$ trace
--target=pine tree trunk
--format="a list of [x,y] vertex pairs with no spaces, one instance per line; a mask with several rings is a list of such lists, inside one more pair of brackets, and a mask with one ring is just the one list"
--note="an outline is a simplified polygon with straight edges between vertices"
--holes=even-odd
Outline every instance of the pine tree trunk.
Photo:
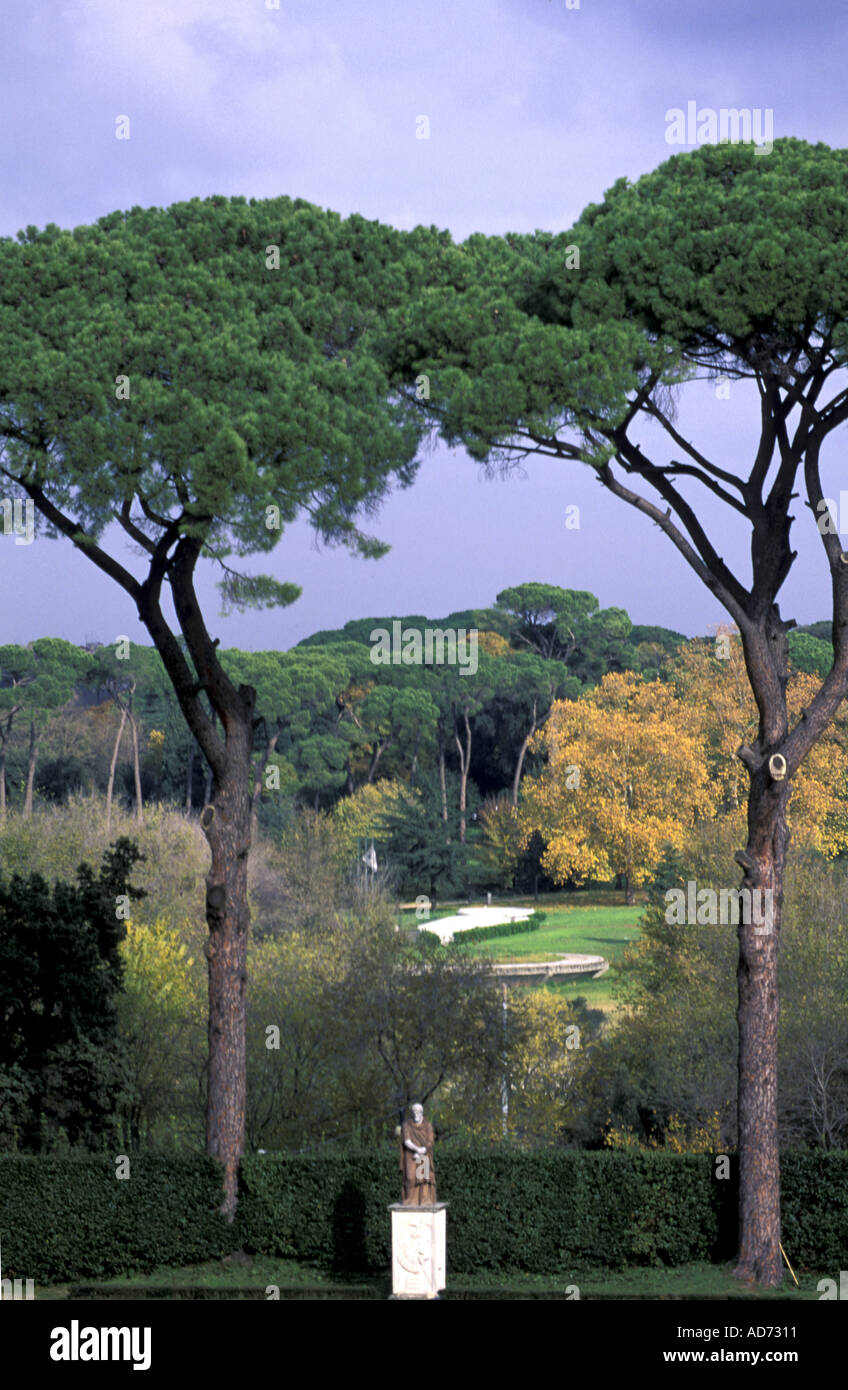
[[735,856],[744,871],[743,886],[751,894],[747,924],[740,910],[738,969],[738,1143],[740,1168],[739,1249],[735,1275],[774,1288],[782,1283],[777,1091],[778,953],[783,897],[783,881],[789,838],[786,816],[791,782],[785,775],[774,776],[769,762],[773,751],[782,747],[789,731],[786,698],[788,663],[786,631],[774,608],[761,627],[742,632],[746,666],[760,715],[756,756],[744,747],[738,754],[749,770],[747,847]]
[[[169,573],[175,608],[191,659],[193,671],[161,614],[158,589],[154,584],[143,591],[139,611],[164,661],[182,709],[210,769],[211,788],[199,820],[212,852],[206,880],[206,902],[209,1017],[206,1143],[208,1153],[223,1165],[222,1215],[233,1222],[238,1201],[238,1167],[244,1145],[246,1101],[246,992],[249,915],[247,892],[247,869],[251,838],[251,779],[256,691],[247,685],[234,686],[217,660],[217,644],[205,628],[193,587],[193,572],[201,550],[200,542],[184,537],[178,542]],[[200,687],[205,691],[209,711],[199,697]]]
[[789,782],[774,783],[767,775],[758,777],[750,793],[748,846],[736,857],[746,870],[742,886],[751,893],[750,921],[740,911],[737,1020],[739,1032],[738,1105],[740,1189],[738,1277],[772,1287],[780,1286],[784,1275],[780,1248],[780,1181],[777,1096],[778,994],[778,958],[783,892],[783,876],[789,837],[785,815],[789,792]]
[[209,935],[206,945],[209,981],[209,1064],[206,1151],[224,1164],[224,1199],[220,1213],[232,1221],[237,1206],[238,1163],[243,1153],[246,1093],[246,992],[249,913],[247,898],[247,867],[251,836],[251,802],[248,777],[253,737],[251,711],[227,722],[226,768],[222,781],[214,781],[211,801],[206,805],[199,819],[211,849],[212,860],[206,880],[206,913]]

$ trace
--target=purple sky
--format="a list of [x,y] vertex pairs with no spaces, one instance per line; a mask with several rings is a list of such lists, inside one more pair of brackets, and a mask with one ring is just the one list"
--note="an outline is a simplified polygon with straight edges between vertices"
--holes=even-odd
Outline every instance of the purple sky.
[[[622,174],[634,180],[677,151],[666,143],[666,110],[687,105],[773,109],[774,135],[848,145],[848,101],[843,74],[848,13],[828,3],[740,0],[579,0],[431,0],[423,6],[361,0],[267,0],[55,0],[50,6],[7,0],[4,9],[4,116],[0,132],[0,235],[52,222],[71,228],[118,208],[168,204],[197,195],[300,196],[345,214],[355,211],[401,227],[436,223],[460,239],[471,233],[565,229]],[[295,525],[254,567],[303,585],[303,597],[289,610],[216,618],[215,570],[208,565],[199,585],[212,630],[226,647],[288,647],[312,631],[368,615],[423,613],[437,618],[456,608],[488,605],[505,586],[533,579],[595,591],[603,605],[625,606],[634,620],[702,633],[726,616],[658,529],[602,490],[587,471],[550,461],[530,461],[525,476],[489,483],[463,454],[440,448],[424,456],[416,485],[390,498],[373,529],[393,546],[386,559],[370,563],[333,550],[316,551],[309,528]],[[2,535],[0,641],[25,642],[40,635],[109,641],[121,633],[148,642],[128,597],[64,541],[39,540],[25,547]],[[736,384],[728,401],[701,385],[684,392],[680,419],[704,451],[734,470],[750,460],[751,398]],[[803,622],[828,615],[829,589],[823,555],[809,512],[799,511],[793,539],[800,555],[783,597],[783,613]],[[719,551],[747,575],[745,538],[719,505],[709,510]],[[838,496],[839,437],[831,445],[826,491]],[[580,530],[565,529],[566,507],[580,506]],[[115,139],[116,118],[130,117],[130,140]],[[429,117],[430,139],[416,139],[416,117]]]

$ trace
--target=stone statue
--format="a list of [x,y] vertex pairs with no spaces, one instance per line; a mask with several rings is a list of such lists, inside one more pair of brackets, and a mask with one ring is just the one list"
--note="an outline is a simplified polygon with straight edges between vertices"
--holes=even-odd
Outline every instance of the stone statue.
[[400,1160],[402,1175],[402,1203],[411,1207],[437,1202],[435,1173],[433,1159],[434,1133],[433,1126],[424,1119],[423,1107],[417,1103],[411,1106],[412,1119],[405,1121],[401,1128],[401,1143]]

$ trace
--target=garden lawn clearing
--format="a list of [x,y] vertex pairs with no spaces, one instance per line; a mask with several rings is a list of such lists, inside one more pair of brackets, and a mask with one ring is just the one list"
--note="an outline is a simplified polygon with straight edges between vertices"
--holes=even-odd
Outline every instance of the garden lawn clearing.
[[[611,968],[596,980],[587,976],[559,977],[540,987],[554,989],[569,999],[582,996],[590,1006],[603,1009],[609,1014],[615,1013],[617,1005],[612,988],[618,973],[616,968],[625,951],[639,939],[642,904],[629,906],[593,905],[539,909],[545,913],[545,923],[535,931],[468,943],[469,953],[499,961],[540,961],[553,960],[570,953],[605,956]],[[456,944],[462,948],[461,937]]]

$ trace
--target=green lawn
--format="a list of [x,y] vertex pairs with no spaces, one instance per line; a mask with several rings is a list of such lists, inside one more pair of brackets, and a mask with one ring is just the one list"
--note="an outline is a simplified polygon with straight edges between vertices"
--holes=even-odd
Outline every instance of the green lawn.
[[[628,1268],[616,1271],[594,1266],[575,1266],[568,1274],[532,1275],[519,1271],[485,1271],[475,1274],[448,1274],[448,1296],[489,1296],[563,1297],[570,1286],[576,1285],[582,1298],[638,1298],[650,1300],[685,1298],[780,1300],[818,1300],[817,1283],[826,1275],[798,1270],[799,1290],[788,1273],[780,1290],[757,1290],[734,1279],[729,1266],[695,1263],[678,1267]],[[145,1298],[153,1294],[178,1296],[197,1290],[196,1296],[224,1297],[265,1299],[268,1285],[279,1286],[281,1298],[324,1298],[389,1297],[388,1273],[383,1279],[364,1274],[345,1280],[309,1265],[268,1256],[252,1256],[178,1268],[160,1268],[150,1273],[36,1288],[36,1298],[49,1300],[108,1297]]]
[[[610,962],[610,969],[597,979],[586,976],[558,980],[542,987],[554,990],[568,998],[584,997],[591,1006],[612,1014],[618,1008],[612,989],[617,974],[616,965],[626,948],[638,938],[642,903],[624,906],[621,892],[600,889],[568,893],[565,906],[563,893],[540,895],[538,899],[519,897],[500,899],[493,905],[537,909],[545,914],[546,924],[536,931],[469,943],[467,949],[477,955],[505,961],[517,960],[544,961],[569,953],[601,955]],[[467,900],[441,903],[430,917],[430,921],[456,914],[459,908],[468,905]],[[400,923],[409,926],[416,925],[415,912],[407,911],[399,915]],[[461,934],[455,944],[463,944]]]
[[468,946],[476,954],[499,960],[545,961],[569,953],[600,955],[610,961],[610,969],[597,979],[586,976],[562,979],[544,986],[570,999],[582,995],[591,1006],[613,1013],[616,1007],[612,987],[617,975],[616,966],[626,948],[638,939],[642,905],[624,906],[620,905],[585,903],[567,907],[539,907],[545,914],[545,925],[534,932],[488,939]]

